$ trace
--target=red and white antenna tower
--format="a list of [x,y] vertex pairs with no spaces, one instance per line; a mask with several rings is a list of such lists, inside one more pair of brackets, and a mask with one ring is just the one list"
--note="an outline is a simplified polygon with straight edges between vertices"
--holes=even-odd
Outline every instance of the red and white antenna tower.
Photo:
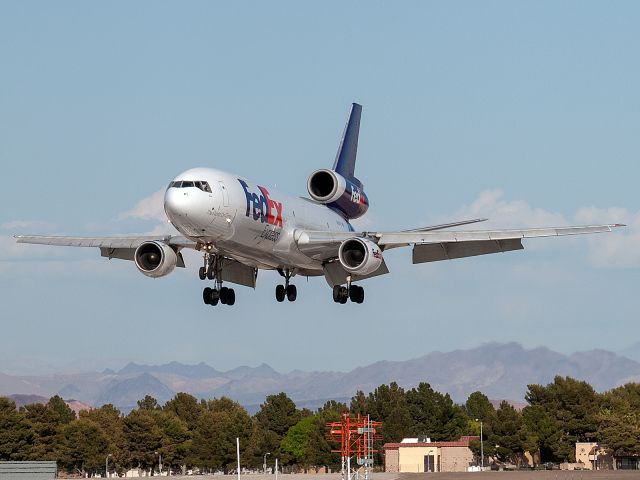
[[373,447],[374,441],[382,439],[382,435],[378,432],[382,426],[382,422],[372,421],[368,415],[365,417],[358,414],[356,418],[352,418],[349,413],[343,413],[341,421],[328,423],[329,433],[332,440],[339,442],[341,446],[340,450],[333,450],[341,454],[342,474],[343,480],[346,466],[347,480],[351,480],[351,457],[355,455],[356,459],[358,465],[364,466],[365,476],[365,480],[369,480],[370,471],[373,465],[373,454],[377,452]]

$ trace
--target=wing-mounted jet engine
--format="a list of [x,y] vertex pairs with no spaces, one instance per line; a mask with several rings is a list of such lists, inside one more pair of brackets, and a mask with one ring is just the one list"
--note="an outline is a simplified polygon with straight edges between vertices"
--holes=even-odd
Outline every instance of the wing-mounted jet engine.
[[142,243],[135,251],[134,258],[136,266],[140,272],[149,277],[156,278],[165,276],[171,273],[178,264],[178,255],[172,247],[163,243],[156,241],[150,241]]
[[353,238],[342,242],[339,248],[338,258],[342,266],[347,272],[363,276],[368,275],[376,271],[382,265],[383,261],[382,252],[378,245],[370,240],[362,238]]

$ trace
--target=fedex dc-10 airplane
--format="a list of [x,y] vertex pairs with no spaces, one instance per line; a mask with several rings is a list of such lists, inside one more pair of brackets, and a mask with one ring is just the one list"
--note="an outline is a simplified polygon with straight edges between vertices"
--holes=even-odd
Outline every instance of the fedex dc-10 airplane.
[[310,198],[297,198],[237,175],[210,168],[194,168],[181,173],[170,182],[164,197],[164,209],[170,222],[181,235],[107,237],[17,236],[17,242],[61,246],[98,247],[103,257],[131,260],[142,274],[153,278],[166,276],[177,267],[185,267],[181,250],[187,248],[203,252],[203,264],[199,269],[199,279],[215,280],[214,287],[203,289],[203,303],[233,305],[236,299],[234,289],[223,286],[224,282],[255,288],[258,270],[277,270],[285,280],[274,289],[277,302],[296,301],[297,289],[290,279],[295,276],[324,276],[333,291],[333,301],[343,304],[349,301],[363,303],[365,289],[355,282],[390,272],[383,258],[384,251],[392,248],[412,246],[414,264],[524,249],[522,239],[527,238],[610,232],[617,224],[526,229],[457,231],[449,228],[481,222],[487,219],[474,219],[401,231],[356,231],[349,222],[367,213],[369,202],[362,184],[354,175],[362,106],[353,103],[332,169],[320,169],[311,174],[306,185]]

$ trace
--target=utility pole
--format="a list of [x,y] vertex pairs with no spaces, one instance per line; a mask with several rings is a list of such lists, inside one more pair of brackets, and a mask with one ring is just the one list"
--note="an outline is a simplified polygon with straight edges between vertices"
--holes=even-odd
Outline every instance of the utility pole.
[[481,448],[481,469],[484,470],[484,462],[483,443],[483,423],[481,420],[480,424]]
[[237,448],[237,479],[240,480],[240,448],[239,437],[236,438]]
[[105,463],[105,478],[107,478],[109,477],[108,470],[108,460],[112,455],[113,454],[109,454],[106,456]]

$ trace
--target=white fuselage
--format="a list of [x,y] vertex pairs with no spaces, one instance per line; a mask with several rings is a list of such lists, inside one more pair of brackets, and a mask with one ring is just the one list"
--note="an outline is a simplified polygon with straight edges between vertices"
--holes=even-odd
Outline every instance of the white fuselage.
[[342,232],[354,230],[348,221],[329,208],[310,199],[293,197],[271,188],[259,185],[243,177],[208,168],[194,168],[186,171],[177,176],[166,191],[164,199],[165,212],[171,223],[180,233],[204,246],[209,245],[217,252],[230,255],[248,265],[261,268],[289,268],[322,273],[322,264],[300,252],[295,241],[295,230],[317,230]]

